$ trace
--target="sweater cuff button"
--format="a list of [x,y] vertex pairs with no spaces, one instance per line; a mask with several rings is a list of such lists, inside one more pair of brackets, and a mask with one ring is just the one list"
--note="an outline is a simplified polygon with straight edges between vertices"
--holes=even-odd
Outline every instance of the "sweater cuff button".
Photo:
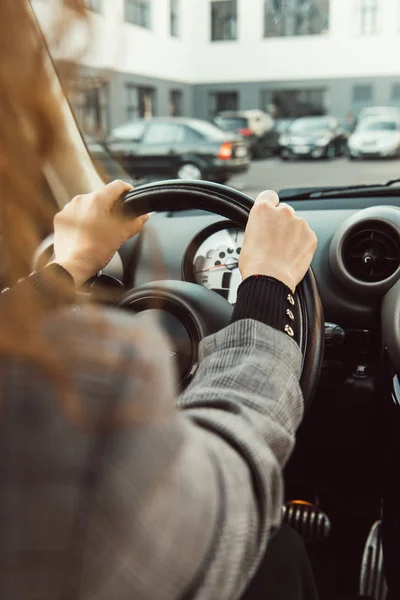
[[295,301],[292,295],[288,293],[287,300],[293,307],[295,305]]
[[289,325],[285,325],[285,326],[284,330],[286,334],[290,337],[294,337],[294,332],[293,328]]

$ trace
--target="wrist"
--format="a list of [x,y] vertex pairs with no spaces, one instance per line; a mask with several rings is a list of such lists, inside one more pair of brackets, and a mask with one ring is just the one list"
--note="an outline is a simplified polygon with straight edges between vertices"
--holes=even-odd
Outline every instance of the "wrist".
[[295,296],[287,286],[277,279],[269,276],[259,275],[254,275],[249,277],[242,282],[238,290],[237,300],[232,317],[232,322],[244,319],[251,319],[259,321],[276,329],[295,339],[297,334],[296,317],[298,313]]
[[250,271],[242,271],[242,279],[244,282],[247,278],[260,276],[270,278],[283,284],[293,292],[294,294],[296,289],[296,284],[292,277],[289,274],[280,272],[274,272],[274,270],[270,270],[262,269],[258,271],[254,269]]
[[87,271],[87,269],[76,261],[72,260],[56,260],[49,264],[57,264],[67,271],[72,278],[74,282],[76,288],[82,287],[91,276]]

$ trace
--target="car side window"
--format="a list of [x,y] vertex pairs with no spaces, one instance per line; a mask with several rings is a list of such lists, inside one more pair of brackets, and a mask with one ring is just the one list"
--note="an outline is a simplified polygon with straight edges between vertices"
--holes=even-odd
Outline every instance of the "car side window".
[[200,141],[204,139],[204,136],[199,132],[192,128],[188,126],[184,126],[184,142],[187,143],[195,143]]
[[151,123],[148,127],[143,138],[143,143],[147,145],[153,145],[170,144],[181,143],[184,139],[184,129],[181,125],[170,123]]
[[139,121],[124,125],[115,129],[112,133],[112,138],[117,140],[121,140],[138,141],[142,138],[146,125],[144,121]]

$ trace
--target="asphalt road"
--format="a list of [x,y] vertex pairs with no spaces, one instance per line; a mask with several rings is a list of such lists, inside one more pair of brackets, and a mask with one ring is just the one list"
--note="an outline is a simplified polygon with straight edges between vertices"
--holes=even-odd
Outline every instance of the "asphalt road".
[[334,186],[383,183],[400,176],[400,160],[395,159],[379,160],[351,161],[345,158],[341,158],[330,161],[299,161],[283,162],[279,159],[274,158],[260,161],[254,161],[247,173],[231,179],[228,184],[254,197],[260,192],[266,189],[273,189],[278,191],[287,188],[299,187]]

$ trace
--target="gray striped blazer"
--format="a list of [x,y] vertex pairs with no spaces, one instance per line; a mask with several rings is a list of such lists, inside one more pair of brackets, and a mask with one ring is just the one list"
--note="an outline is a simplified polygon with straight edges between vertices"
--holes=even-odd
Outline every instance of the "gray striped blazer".
[[303,405],[299,382],[301,356],[297,344],[286,335],[252,319],[239,321],[202,342],[198,372],[189,388],[177,399],[175,377],[165,337],[149,317],[136,317],[111,310],[106,314],[106,326],[97,327],[96,317],[82,315],[53,318],[45,334],[73,384],[73,400],[79,408],[79,413],[66,409],[67,404],[42,370],[16,361],[3,362],[0,413],[0,600],[232,600],[239,598],[261,559],[272,531],[279,526],[283,496],[282,469],[293,447],[295,431],[302,417]]

